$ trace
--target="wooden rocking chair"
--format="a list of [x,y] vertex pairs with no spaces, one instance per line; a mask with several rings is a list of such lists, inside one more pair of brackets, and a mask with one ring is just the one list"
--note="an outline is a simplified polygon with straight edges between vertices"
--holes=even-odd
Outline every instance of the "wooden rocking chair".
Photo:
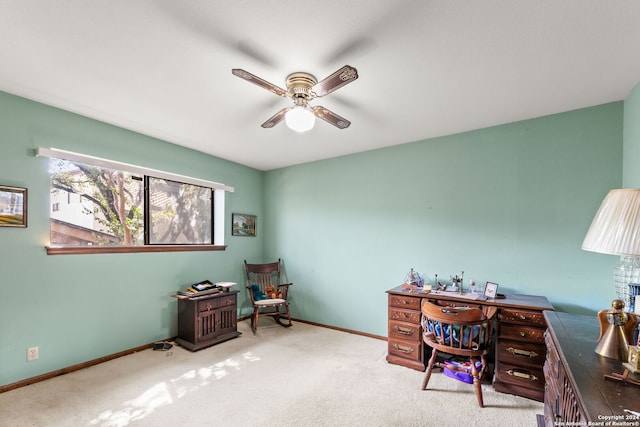
[[[251,324],[252,332],[255,334],[257,330],[258,320],[260,315],[268,316],[272,317],[278,324],[284,327],[288,327],[292,326],[289,308],[288,295],[289,288],[293,283],[280,284],[281,276],[281,259],[276,262],[261,264],[249,264],[245,259],[244,264],[247,283],[247,287],[253,308],[253,312],[251,318]],[[281,317],[286,317],[288,323],[283,323]]]

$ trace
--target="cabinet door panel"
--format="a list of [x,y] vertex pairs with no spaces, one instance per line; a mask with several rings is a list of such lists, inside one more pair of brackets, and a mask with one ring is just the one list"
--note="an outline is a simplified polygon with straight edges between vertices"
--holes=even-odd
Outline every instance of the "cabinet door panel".
[[215,311],[211,311],[204,314],[200,314],[198,318],[198,340],[203,341],[215,337],[217,330],[216,316],[217,312]]

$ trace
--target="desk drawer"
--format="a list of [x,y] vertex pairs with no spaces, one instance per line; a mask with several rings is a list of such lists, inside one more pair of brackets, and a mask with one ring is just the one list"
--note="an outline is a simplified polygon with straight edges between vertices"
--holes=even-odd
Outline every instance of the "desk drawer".
[[519,366],[523,364],[533,365],[539,367],[543,365],[545,361],[546,351],[546,346],[539,344],[532,344],[528,342],[505,340],[500,338],[497,343],[497,347],[496,351],[500,360],[507,363],[514,364]]
[[410,310],[391,307],[389,309],[389,321],[394,320],[408,322],[413,323],[419,325],[421,318],[421,312],[419,311]]
[[418,324],[398,321],[394,321],[390,320],[389,323],[388,337],[391,338],[406,340],[411,341],[421,341],[421,328]]
[[545,381],[542,369],[531,368],[527,367],[518,366],[511,364],[501,362],[496,366],[495,375],[496,379],[501,382],[508,383],[531,389],[544,390]]
[[544,329],[543,329],[521,325],[505,324],[500,324],[500,329],[499,334],[501,338],[520,340],[525,340],[529,342],[544,344]]
[[509,308],[502,308],[499,313],[499,321],[505,323],[512,323],[523,324],[531,326],[536,326],[546,328],[546,323],[541,312],[537,311]]
[[389,295],[389,307],[397,307],[407,309],[417,310],[420,311],[421,309],[421,297],[412,297],[396,295]]
[[388,352],[389,354],[416,361],[423,361],[422,353],[423,347],[422,341],[408,341],[396,339],[389,338],[388,343]]

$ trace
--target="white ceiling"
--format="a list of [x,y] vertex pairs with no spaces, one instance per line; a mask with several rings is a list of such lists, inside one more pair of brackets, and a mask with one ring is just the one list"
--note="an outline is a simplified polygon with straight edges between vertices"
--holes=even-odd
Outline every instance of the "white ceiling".
[[[215,0],[0,0],[0,90],[15,94],[262,170],[266,170],[531,118],[624,99],[640,79],[640,1],[634,0],[328,0],[318,1],[284,0],[227,1]],[[231,75],[231,68],[242,68],[284,88],[286,75],[296,71],[310,72],[320,80],[347,63],[359,69],[359,79],[329,95],[313,101],[352,121],[351,127],[341,130],[319,120],[312,131],[298,135],[282,123],[269,130],[259,126],[290,101]]]

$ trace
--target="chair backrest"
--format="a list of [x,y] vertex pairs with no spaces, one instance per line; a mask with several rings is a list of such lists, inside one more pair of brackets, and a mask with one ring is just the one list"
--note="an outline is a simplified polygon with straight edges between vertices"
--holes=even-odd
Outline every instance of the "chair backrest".
[[473,308],[440,306],[432,303],[424,299],[421,306],[422,312],[423,340],[426,344],[440,351],[452,354],[473,356],[485,353],[491,347],[495,315],[497,311],[496,307]]
[[281,261],[279,258],[278,261],[269,263],[257,264],[249,264],[246,260],[244,261],[247,284],[247,287],[251,287],[253,284],[257,284],[261,292],[265,292],[265,288],[272,285],[277,290],[280,285]]

